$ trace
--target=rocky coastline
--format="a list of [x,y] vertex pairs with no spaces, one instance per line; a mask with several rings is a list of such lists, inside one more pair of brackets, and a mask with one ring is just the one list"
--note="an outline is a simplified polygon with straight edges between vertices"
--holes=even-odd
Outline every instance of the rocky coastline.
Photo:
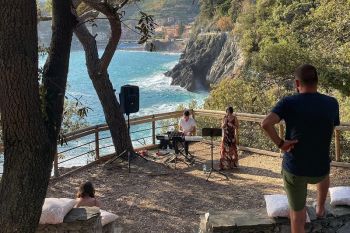
[[148,51],[161,52],[174,52],[179,53],[184,51],[187,43],[187,40],[177,40],[173,39],[175,40],[153,40],[149,42],[146,43],[144,47],[144,50]]
[[223,32],[221,33],[211,32],[199,33],[191,38],[188,43],[183,54],[181,55],[179,63],[171,70],[165,73],[166,76],[172,77],[172,85],[179,85],[190,91],[210,90],[210,86],[219,82],[225,78],[232,78],[238,73],[243,63],[243,58],[242,53],[238,47],[237,38],[233,35]]

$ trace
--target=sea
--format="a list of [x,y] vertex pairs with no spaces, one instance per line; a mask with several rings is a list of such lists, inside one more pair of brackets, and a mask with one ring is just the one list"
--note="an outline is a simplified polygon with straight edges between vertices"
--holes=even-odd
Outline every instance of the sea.
[[[110,78],[118,96],[120,91],[120,87],[127,84],[140,86],[140,110],[137,114],[132,114],[131,117],[136,117],[175,110],[178,105],[187,104],[195,99],[200,105],[208,93],[204,92],[196,93],[189,92],[183,88],[171,85],[171,78],[164,75],[165,72],[171,69],[179,62],[180,53],[165,53],[138,51],[118,50],[115,55],[108,69]],[[73,96],[80,99],[82,103],[92,108],[86,119],[92,125],[104,123],[105,121],[101,105],[87,72],[84,51],[74,51],[71,53],[68,83],[67,97],[71,100]],[[45,59],[43,58],[39,64],[42,65]]]
[[[181,53],[149,52],[143,51],[117,50],[109,67],[109,76],[118,96],[120,91],[120,87],[127,84],[139,86],[140,92],[140,112],[130,115],[131,118],[167,112],[175,110],[181,105],[187,106],[191,102],[195,100],[199,106],[203,104],[208,94],[206,91],[194,93],[188,91],[181,87],[171,85],[171,78],[164,75],[165,72],[173,68],[178,63]],[[85,58],[85,54],[83,50],[76,50],[71,52],[68,79],[67,98],[71,100],[78,98],[83,104],[91,109],[87,114],[86,121],[89,126],[106,123],[102,108],[87,71]],[[89,143],[95,139],[91,136],[76,141],[72,141],[62,145],[58,148],[60,152],[64,152],[64,156],[59,160],[62,167],[69,167],[83,165],[94,159],[94,143]],[[132,126],[131,128],[133,143],[135,147],[150,142],[150,123],[137,126]],[[100,134],[100,147],[105,147],[101,150],[101,154],[107,154],[114,151],[108,131]],[[46,57],[44,56],[39,59],[39,67],[44,64]],[[75,158],[75,156],[86,153],[86,155]],[[3,156],[0,156],[0,164],[3,160]],[[2,165],[0,165],[0,173],[2,173]],[[157,127],[162,128],[158,123]],[[100,55],[104,51],[100,50]]]

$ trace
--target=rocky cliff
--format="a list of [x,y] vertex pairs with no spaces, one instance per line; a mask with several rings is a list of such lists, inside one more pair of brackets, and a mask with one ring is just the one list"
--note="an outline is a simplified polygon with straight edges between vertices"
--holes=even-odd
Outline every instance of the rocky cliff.
[[144,50],[149,51],[168,52],[183,52],[186,46],[186,41],[182,40],[176,40],[172,41],[168,40],[153,40],[149,42],[147,42],[144,46]]
[[209,90],[211,84],[215,84],[227,77],[232,77],[239,72],[239,70],[242,65],[243,61],[241,52],[238,47],[236,38],[234,36],[227,33],[203,33],[193,37],[188,43],[184,52],[181,56],[179,63],[170,71],[165,74],[173,78],[172,85],[179,85],[190,91]]

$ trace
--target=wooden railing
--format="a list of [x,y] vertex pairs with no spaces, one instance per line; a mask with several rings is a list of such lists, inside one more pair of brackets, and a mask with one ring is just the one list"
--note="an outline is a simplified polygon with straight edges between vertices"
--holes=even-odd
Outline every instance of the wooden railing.
[[[335,157],[335,162],[339,162],[341,159],[342,155],[340,139],[341,137],[341,132],[350,131],[350,123],[341,122],[340,126],[335,127],[334,132]],[[266,116],[266,115],[253,114],[243,113],[236,113],[238,121],[248,121],[252,122],[261,123]],[[196,115],[221,118],[225,115],[225,111],[202,110],[193,110]],[[247,151],[261,154],[270,155],[280,155],[280,153],[276,153],[271,151],[262,150],[260,149],[247,147],[239,146],[239,138],[237,135],[239,149],[243,151]],[[285,133],[285,126],[283,121],[278,126],[278,132],[280,137],[283,138]],[[239,134],[239,127],[236,133]],[[339,164],[335,163],[333,164]]]
[[[99,160],[102,157],[110,154],[101,155],[100,151],[101,149],[100,142],[101,138],[99,133],[110,130],[107,124],[99,124],[101,125],[96,125],[72,132],[65,135],[65,143],[69,143],[71,141],[79,139],[79,138],[86,137],[90,135],[94,135],[94,141],[95,147],[94,145],[95,160]],[[182,115],[182,111],[175,111],[173,112],[163,113],[152,115],[144,116],[136,118],[130,119],[130,126],[137,125],[145,124],[147,123],[151,123],[151,127],[148,129],[152,132],[150,137],[152,144],[144,146],[138,149],[145,148],[151,148],[155,146],[156,142],[156,122],[159,121],[173,118],[177,118]],[[56,156],[54,163],[54,175],[58,177],[58,156]],[[114,145],[110,145],[111,147]]]
[[[106,139],[101,137],[101,132],[110,130],[106,124],[100,124],[72,132],[65,135],[66,144],[72,141],[78,141],[85,137],[91,137],[91,140],[88,142],[73,148],[75,149],[88,144],[94,144],[94,149],[86,152],[80,155],[75,155],[73,159],[91,152],[94,153],[95,159],[97,161],[108,154],[101,154],[101,149],[106,148],[106,146],[101,146],[100,141]],[[162,127],[156,123],[165,120],[181,118],[182,111],[174,111],[170,112],[157,114],[130,119],[130,125],[138,125],[150,123],[150,128],[146,128],[152,133],[146,137],[150,138],[150,144],[144,146],[148,148],[154,147],[156,143],[156,131]],[[334,135],[335,156],[335,160],[334,164],[338,165],[342,155],[340,139],[341,137],[341,132],[346,131],[350,131],[350,123],[342,123],[341,125],[336,127]],[[238,148],[240,150],[255,153],[276,156],[280,156],[281,153],[265,150],[258,148],[244,146],[240,145],[239,134],[240,136],[240,129],[239,127],[236,133]],[[192,112],[194,118],[199,117],[205,117],[216,118],[218,121],[222,119],[225,114],[225,111],[219,111],[195,109]],[[242,113],[236,113],[239,122],[250,122],[261,123],[265,116],[265,115]],[[54,164],[54,175],[58,176],[59,159],[56,154]],[[285,130],[284,124],[283,122],[278,125],[278,131],[280,136],[283,137]],[[62,154],[67,153],[73,149],[71,148],[62,152]],[[3,147],[0,143],[0,153],[3,153]],[[348,163],[346,167],[350,167]],[[113,147],[113,144],[108,146]],[[71,159],[70,157],[67,161]],[[59,163],[64,163],[64,161]]]

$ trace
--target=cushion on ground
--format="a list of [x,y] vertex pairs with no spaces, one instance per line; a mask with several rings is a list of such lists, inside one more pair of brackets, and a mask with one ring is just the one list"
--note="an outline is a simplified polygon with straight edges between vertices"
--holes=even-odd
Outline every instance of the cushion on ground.
[[331,200],[331,204],[332,206],[341,205],[349,205],[350,207],[350,186],[339,186],[337,187],[329,188],[330,196]]
[[64,198],[46,198],[44,204],[42,208],[42,213],[40,219],[40,224],[58,224],[62,223],[64,218],[69,211],[73,208],[76,203],[76,200],[72,199]]
[[[266,195],[264,196],[266,204],[266,208],[268,216],[271,217],[289,217],[289,208],[288,199],[286,195],[281,195],[278,194],[274,195]],[[309,215],[307,211],[306,213],[306,222],[308,223],[311,221]]]
[[102,227],[103,226],[104,226],[114,221],[118,218],[118,216],[112,213],[102,210],[100,210],[101,216]]
[[266,195],[264,196],[266,204],[266,208],[268,216],[271,217],[288,217],[289,215],[289,211],[288,200],[286,195],[282,195],[276,194],[278,195]]

